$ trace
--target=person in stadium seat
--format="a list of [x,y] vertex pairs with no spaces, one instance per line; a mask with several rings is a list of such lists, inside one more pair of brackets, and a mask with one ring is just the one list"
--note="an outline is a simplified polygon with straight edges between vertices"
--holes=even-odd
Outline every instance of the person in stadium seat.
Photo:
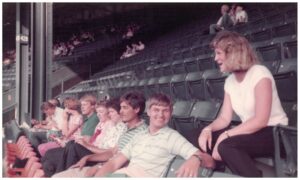
[[222,16],[221,16],[216,24],[211,24],[209,28],[209,32],[210,34],[214,34],[219,31],[222,30],[226,29],[232,26],[233,24],[233,22],[228,13],[229,10],[229,6],[225,4],[221,6],[221,12]]
[[[121,96],[120,101],[120,115],[122,120],[127,126],[127,131],[120,137],[116,147],[108,149],[105,152],[88,155],[84,157],[74,165],[67,170],[56,174],[52,177],[78,177],[91,176],[95,174],[98,169],[98,163],[103,162],[107,161],[115,155],[118,151],[122,150],[125,146],[127,144],[135,137],[135,135],[147,129],[147,126],[144,121],[140,119],[140,117],[144,111],[145,107],[145,98],[143,94],[139,92],[134,91],[128,92]],[[91,165],[92,161],[97,162],[97,164],[91,167],[86,165]]]
[[[273,131],[273,127],[279,124],[287,125],[288,121],[287,117],[282,107],[277,91],[274,79],[270,71],[264,66],[259,64],[258,60],[254,51],[246,38],[236,32],[222,31],[216,35],[211,44],[215,52],[215,60],[219,67],[221,72],[231,72],[232,74],[227,77],[224,87],[225,91],[224,99],[222,109],[218,117],[213,122],[203,129],[199,137],[199,145],[202,150],[206,152],[212,149],[212,155],[215,160],[224,162],[234,174],[249,177],[258,177],[262,176],[262,172],[256,167],[252,158],[266,156],[272,156],[274,150]],[[233,116],[233,110],[240,118],[242,123],[230,129],[228,128]],[[213,135],[218,132],[221,132],[214,144]]]
[[75,163],[80,160],[84,156],[96,153],[101,153],[106,151],[107,149],[114,148],[119,138],[127,129],[126,125],[122,122],[119,114],[120,108],[120,104],[119,99],[112,99],[107,102],[105,107],[99,107],[97,112],[98,116],[101,121],[105,118],[105,123],[100,122],[100,128],[96,128],[94,135],[89,139],[89,143],[81,139],[76,139],[75,143],[64,152],[64,158],[59,162],[63,164],[57,165],[64,170],[68,168]]
[[247,23],[248,21],[248,16],[247,12],[243,9],[243,6],[239,4],[238,6],[237,4],[236,10],[235,21],[235,25],[238,24]]
[[[87,94],[83,96],[80,100],[81,108],[81,113],[83,114],[84,118],[82,127],[81,134],[78,138],[83,139],[86,141],[89,141],[90,137],[93,135],[95,128],[99,122],[99,120],[95,112],[96,98],[95,96]],[[74,141],[70,141],[66,144],[66,148],[57,148],[51,149],[47,151],[44,157],[42,157],[43,168],[45,172],[45,176],[50,176],[54,174],[58,168],[57,165],[58,161],[62,159],[63,157],[64,149],[68,148],[72,143],[73,145]]]
[[[65,105],[63,121],[63,125],[62,130],[63,137],[52,137],[52,141],[38,145],[38,149],[41,156],[44,156],[46,152],[50,149],[61,147],[64,147],[66,142],[70,140],[73,140],[76,136],[80,135],[81,130],[81,126],[83,122],[83,118],[79,111],[80,105],[80,104],[78,100],[74,98],[67,98],[64,103]],[[52,99],[55,100],[57,99]]]
[[63,127],[63,109],[57,107],[51,103],[49,102],[44,102],[41,106],[41,108],[42,112],[46,115],[46,119],[40,122],[34,119],[30,122],[33,124],[33,128],[30,129],[29,135],[29,139],[32,145],[37,152],[38,152],[38,145],[44,142],[47,142],[47,134],[50,130],[58,135],[60,134]]
[[[201,152],[176,131],[168,127],[168,123],[171,117],[172,111],[172,103],[170,99],[167,95],[160,93],[151,95],[147,102],[147,113],[150,118],[150,124],[147,130],[143,131],[137,136],[126,146],[112,159],[99,168],[95,174],[95,176],[104,176],[114,172],[124,174],[130,177],[163,177],[167,170],[170,163],[175,156],[178,155],[182,156],[186,160],[177,171],[176,173],[178,177],[197,177],[199,166],[214,167],[214,162],[210,156]],[[129,161],[128,166],[123,166]]]

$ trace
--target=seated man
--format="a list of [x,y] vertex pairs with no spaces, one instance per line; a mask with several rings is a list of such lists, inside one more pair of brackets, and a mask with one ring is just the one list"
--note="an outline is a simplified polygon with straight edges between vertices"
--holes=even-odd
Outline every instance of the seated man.
[[122,121],[127,124],[127,131],[120,137],[116,148],[109,149],[104,152],[95,154],[88,155],[84,157],[69,169],[65,171],[56,174],[52,177],[78,177],[91,176],[95,174],[98,169],[99,164],[91,167],[87,166],[83,168],[87,163],[96,162],[104,162],[108,160],[114,156],[117,152],[123,149],[125,145],[129,143],[134,137],[138,133],[147,129],[147,126],[144,121],[141,120],[140,117],[144,111],[145,107],[145,98],[143,94],[138,92],[129,92],[120,97],[120,107],[121,105],[120,113]]
[[[169,98],[165,94],[155,94],[148,100],[147,113],[150,118],[150,124],[147,130],[139,134],[112,159],[99,168],[94,176],[104,176],[113,172],[126,174],[127,176],[134,177],[162,177],[166,172],[168,166],[173,158],[178,154],[187,160],[177,171],[176,173],[178,177],[198,177],[198,170],[200,166],[209,167],[214,167],[214,162],[210,156],[201,152],[190,143],[176,131],[168,127],[167,125],[171,117],[172,111],[172,104]],[[122,167],[129,161],[130,161],[127,167]]]
[[233,22],[228,13],[229,9],[229,6],[225,4],[221,6],[221,13],[222,15],[218,21],[217,24],[211,24],[209,29],[209,33],[212,34],[214,34],[219,31],[224,29],[228,29],[227,28],[232,26],[233,24]]

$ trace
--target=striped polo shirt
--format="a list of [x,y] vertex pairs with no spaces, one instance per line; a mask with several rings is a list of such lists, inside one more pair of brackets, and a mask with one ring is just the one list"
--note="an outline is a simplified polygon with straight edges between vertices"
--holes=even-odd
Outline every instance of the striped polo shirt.
[[142,119],[141,123],[134,127],[129,129],[124,133],[120,137],[118,141],[118,149],[121,150],[133,139],[135,135],[146,130],[148,126],[147,125]]
[[186,159],[190,158],[190,157],[199,150],[195,147],[176,131],[168,127],[164,127],[154,134],[152,136],[149,132],[149,130],[145,131],[135,138],[121,151],[130,161],[129,166],[137,166],[142,168],[149,176],[158,177],[162,177],[165,173],[169,164],[174,157],[178,155]]

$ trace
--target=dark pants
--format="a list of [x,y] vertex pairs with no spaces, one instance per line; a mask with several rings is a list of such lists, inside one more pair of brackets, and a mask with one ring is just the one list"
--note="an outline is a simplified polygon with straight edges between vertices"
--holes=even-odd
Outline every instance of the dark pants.
[[29,140],[33,147],[36,153],[39,154],[38,147],[41,144],[47,142],[47,132],[46,130],[44,131],[36,132],[30,131],[28,135]]
[[46,154],[42,157],[41,161],[44,172],[45,173],[45,177],[50,177],[54,174],[56,173],[58,164],[63,157],[64,153],[64,148],[55,148],[47,151]]
[[87,155],[94,154],[94,153],[83,146],[79,144],[75,143],[72,146],[72,148],[69,148],[67,154],[66,153],[65,169],[67,169],[71,166],[78,162],[81,158]]
[[274,147],[273,132],[273,127],[266,127],[252,134],[242,135],[233,136],[224,140],[219,144],[218,151],[222,159],[233,173],[241,176],[250,177],[262,177],[262,172],[257,168],[253,159],[254,158],[260,157],[273,156]]

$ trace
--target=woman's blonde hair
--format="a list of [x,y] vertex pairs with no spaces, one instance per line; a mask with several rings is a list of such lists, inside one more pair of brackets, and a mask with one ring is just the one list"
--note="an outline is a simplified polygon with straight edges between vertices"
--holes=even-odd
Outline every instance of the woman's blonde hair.
[[226,58],[225,64],[228,69],[233,72],[236,71],[245,71],[249,69],[252,65],[260,63],[256,55],[247,39],[243,36],[235,32],[232,32],[224,30],[224,31],[219,32],[212,41],[210,46],[214,49],[219,48],[223,50],[225,52]]

